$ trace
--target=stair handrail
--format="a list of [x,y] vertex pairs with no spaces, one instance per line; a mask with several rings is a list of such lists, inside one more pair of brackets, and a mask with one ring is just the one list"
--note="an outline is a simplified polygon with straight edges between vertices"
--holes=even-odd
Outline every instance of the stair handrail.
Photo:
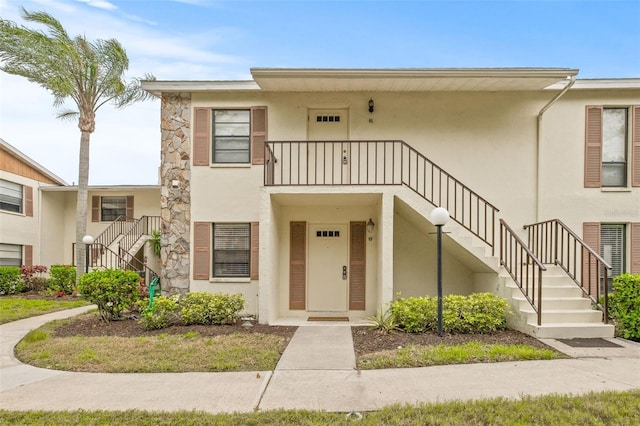
[[123,235],[123,236],[118,243],[118,250],[120,254],[129,253],[130,250],[143,235],[149,235],[154,230],[159,229],[160,225],[160,216],[148,216],[144,215],[132,224]]
[[[608,324],[608,275],[613,267],[565,224],[560,219],[552,219],[523,226],[528,235],[528,244],[544,263],[557,265],[562,268],[565,272],[581,290],[584,296],[589,298],[594,306],[603,311],[603,322]],[[601,274],[603,278],[603,304],[600,303],[600,288],[599,281]]]
[[[447,209],[451,218],[491,247],[493,256],[495,252],[496,216],[500,210],[477,193],[404,141],[400,141],[408,152],[406,160],[402,159],[402,169],[401,173],[402,183],[436,207],[443,207]],[[427,171],[429,167],[431,174],[431,186],[430,197],[427,196]],[[412,155],[416,157],[415,169],[411,167],[412,161]],[[476,220],[474,225],[473,208],[475,203]],[[420,177],[422,177],[422,191],[420,191]],[[419,161],[424,164],[421,169]],[[437,191],[435,181],[437,176]],[[482,224],[480,218],[485,219]],[[404,167],[405,162],[409,165]]]
[[273,186],[362,185],[404,185],[434,206],[447,208],[452,219],[491,247],[493,256],[495,252],[496,229],[498,208],[405,142],[400,140],[339,140],[337,141],[266,141],[264,147],[264,186]]
[[136,258],[126,259],[121,256],[117,253],[100,243],[93,242],[89,247],[89,269],[112,269],[131,270],[139,273],[144,272],[145,283],[149,283],[155,278],[159,278],[159,274],[154,271],[143,262]]
[[539,327],[542,323],[542,272],[548,270],[538,258],[504,220],[500,218],[500,263],[509,274],[533,309],[537,315],[537,323]]
[[128,229],[132,220],[136,220],[134,218],[123,216],[119,216],[113,221],[95,238],[94,242],[102,244],[108,247],[114,242],[117,237],[123,233],[125,229]]

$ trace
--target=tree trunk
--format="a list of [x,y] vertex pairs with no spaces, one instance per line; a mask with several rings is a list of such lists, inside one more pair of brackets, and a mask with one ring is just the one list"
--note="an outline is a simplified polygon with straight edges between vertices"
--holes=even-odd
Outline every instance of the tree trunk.
[[81,134],[79,156],[79,167],[76,214],[76,266],[78,279],[85,271],[85,260],[86,248],[82,240],[87,231],[88,187],[89,170],[90,148],[90,131],[81,130]]

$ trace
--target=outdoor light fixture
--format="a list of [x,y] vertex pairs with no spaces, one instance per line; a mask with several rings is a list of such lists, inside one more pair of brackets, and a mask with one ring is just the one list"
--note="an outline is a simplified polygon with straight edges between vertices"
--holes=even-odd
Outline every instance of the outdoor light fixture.
[[374,102],[372,98],[370,98],[370,100],[368,102],[368,111],[371,113],[375,112],[374,111]]
[[438,319],[438,336],[443,337],[443,330],[442,332],[443,325],[442,300],[442,226],[446,224],[450,218],[449,212],[444,207],[436,207],[431,213],[430,217],[431,221],[437,228],[437,289],[438,303],[437,307]]
[[366,225],[367,231],[369,235],[368,240],[371,241],[372,241],[372,235],[375,225],[375,224],[370,217]]
[[91,235],[85,235],[82,239],[82,241],[85,245],[85,273],[88,273],[89,269],[89,260],[90,248],[92,244],[93,244],[95,240],[94,239]]

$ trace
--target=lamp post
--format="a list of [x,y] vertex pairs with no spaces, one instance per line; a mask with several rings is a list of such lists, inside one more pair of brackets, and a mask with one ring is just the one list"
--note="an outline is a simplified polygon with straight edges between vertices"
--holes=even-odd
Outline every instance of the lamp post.
[[430,214],[431,221],[437,228],[437,291],[438,303],[437,307],[438,319],[438,334],[441,338],[443,334],[442,293],[442,226],[446,224],[450,217],[449,213],[444,207],[436,207]]
[[89,257],[91,244],[95,243],[94,242],[94,238],[90,235],[85,235],[82,239],[82,241],[85,245],[85,273],[89,273]]

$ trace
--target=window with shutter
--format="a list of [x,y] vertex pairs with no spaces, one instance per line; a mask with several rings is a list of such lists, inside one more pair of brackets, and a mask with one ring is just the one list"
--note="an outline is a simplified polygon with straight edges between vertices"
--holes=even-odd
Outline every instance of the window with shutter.
[[631,186],[640,187],[640,106],[621,107],[586,106],[585,144],[585,164],[584,187],[627,187],[630,180]]
[[101,221],[110,222],[116,220],[124,220],[127,218],[128,206],[131,205],[131,212],[132,214],[133,201],[133,197],[131,197],[130,205],[128,202],[129,197],[123,196],[105,196],[100,198],[100,217]]
[[193,243],[194,247],[193,258],[193,280],[210,280],[210,262],[211,224],[207,222],[194,222],[194,232]]
[[630,271],[633,274],[640,274],[640,223],[631,223],[631,227],[630,238],[631,236],[630,253],[631,264]]

